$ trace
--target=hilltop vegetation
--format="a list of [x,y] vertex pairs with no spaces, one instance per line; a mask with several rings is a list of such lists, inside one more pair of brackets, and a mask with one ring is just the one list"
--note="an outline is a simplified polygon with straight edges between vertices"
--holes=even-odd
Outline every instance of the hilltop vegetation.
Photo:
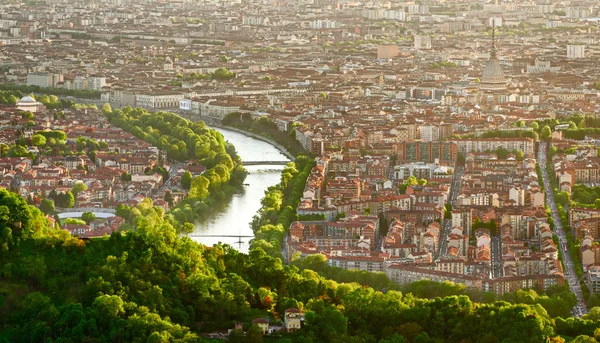
[[474,303],[466,295],[423,300],[397,291],[380,292],[357,284],[341,284],[321,277],[312,270],[283,265],[280,259],[269,256],[260,248],[253,249],[247,256],[227,246],[206,247],[178,235],[176,219],[147,200],[135,209],[140,213],[135,230],[92,241],[83,241],[50,227],[40,212],[16,195],[0,189],[0,206],[3,243],[11,248],[4,250],[0,262],[1,320],[8,330],[1,335],[11,341],[112,342],[200,342],[199,332],[231,327],[238,320],[246,322],[258,317],[274,317],[290,307],[300,307],[306,311],[306,325],[302,330],[282,337],[283,341],[306,342],[547,342],[558,334],[584,334],[592,336],[600,321],[552,318],[540,304],[512,304],[501,300],[487,304]]

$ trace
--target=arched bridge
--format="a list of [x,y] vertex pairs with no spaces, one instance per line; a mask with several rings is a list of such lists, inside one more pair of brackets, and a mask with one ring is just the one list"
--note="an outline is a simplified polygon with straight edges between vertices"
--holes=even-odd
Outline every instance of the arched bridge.
[[286,165],[291,162],[289,161],[243,161],[243,163],[241,163],[245,166],[262,165]]

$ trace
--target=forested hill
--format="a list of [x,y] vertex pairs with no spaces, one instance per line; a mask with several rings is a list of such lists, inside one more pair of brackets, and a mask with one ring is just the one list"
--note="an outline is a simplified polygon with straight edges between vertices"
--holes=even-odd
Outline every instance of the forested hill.
[[[90,241],[83,241],[48,227],[40,212],[15,194],[0,189],[0,222],[3,246],[12,244],[10,250],[3,250],[0,262],[0,316],[1,340],[13,342],[199,342],[201,333],[232,327],[237,320],[248,324],[254,318],[271,317],[274,321],[287,307],[303,308],[306,312],[304,329],[279,338],[285,342],[562,342],[561,338],[550,339],[558,334],[573,336],[584,334],[592,336],[599,322],[571,318],[567,320],[550,318],[542,306],[496,302],[492,304],[475,304],[466,296],[429,299],[421,299],[395,291],[384,293],[354,284],[340,284],[320,277],[315,272],[282,265],[281,260],[269,256],[259,247],[246,255],[226,246],[205,247],[179,235],[173,223],[174,218],[145,200],[138,209],[142,215],[138,220],[136,230]],[[261,341],[260,337],[248,335],[240,341]]]

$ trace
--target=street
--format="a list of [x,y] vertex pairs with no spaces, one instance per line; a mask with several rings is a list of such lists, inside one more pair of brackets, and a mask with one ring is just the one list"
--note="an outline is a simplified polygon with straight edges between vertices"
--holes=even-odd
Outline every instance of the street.
[[492,278],[502,277],[504,274],[502,256],[502,241],[500,236],[495,236],[491,238],[491,266]]
[[555,226],[554,231],[559,239],[559,248],[562,253],[564,266],[565,280],[568,284],[571,290],[577,298],[577,304],[571,312],[575,316],[581,317],[583,314],[587,313],[587,307],[581,289],[579,280],[576,273],[574,263],[568,250],[566,233],[562,225],[561,219],[558,213],[557,205],[554,200],[554,191],[549,181],[549,177],[546,168],[546,151],[547,143],[541,141],[539,145],[538,161],[541,171],[544,185],[546,192],[546,202],[551,211]]
[[177,174],[177,170],[184,168],[185,165],[181,163],[172,163],[170,167],[169,174],[169,178],[166,180],[164,180],[163,185],[159,187],[153,196],[153,200],[157,200],[158,196],[160,195],[165,188],[169,187],[169,185],[172,180]]
[[[464,168],[463,166],[457,166],[455,169],[449,197],[449,203],[454,206],[460,190]],[[440,242],[438,251],[437,252],[436,261],[442,258],[444,253],[447,251],[448,238],[452,228],[452,224],[451,220],[445,220],[442,229]]]

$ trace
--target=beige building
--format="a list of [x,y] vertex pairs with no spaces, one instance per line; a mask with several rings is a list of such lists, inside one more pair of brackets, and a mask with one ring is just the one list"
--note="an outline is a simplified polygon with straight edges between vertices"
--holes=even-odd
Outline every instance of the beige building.
[[285,310],[284,321],[285,328],[287,332],[293,332],[299,330],[301,327],[301,323],[303,318],[303,314],[298,309],[294,308],[290,308]]
[[398,47],[396,44],[387,44],[383,45],[379,45],[377,49],[377,58],[380,59],[391,59],[397,56],[399,52]]

